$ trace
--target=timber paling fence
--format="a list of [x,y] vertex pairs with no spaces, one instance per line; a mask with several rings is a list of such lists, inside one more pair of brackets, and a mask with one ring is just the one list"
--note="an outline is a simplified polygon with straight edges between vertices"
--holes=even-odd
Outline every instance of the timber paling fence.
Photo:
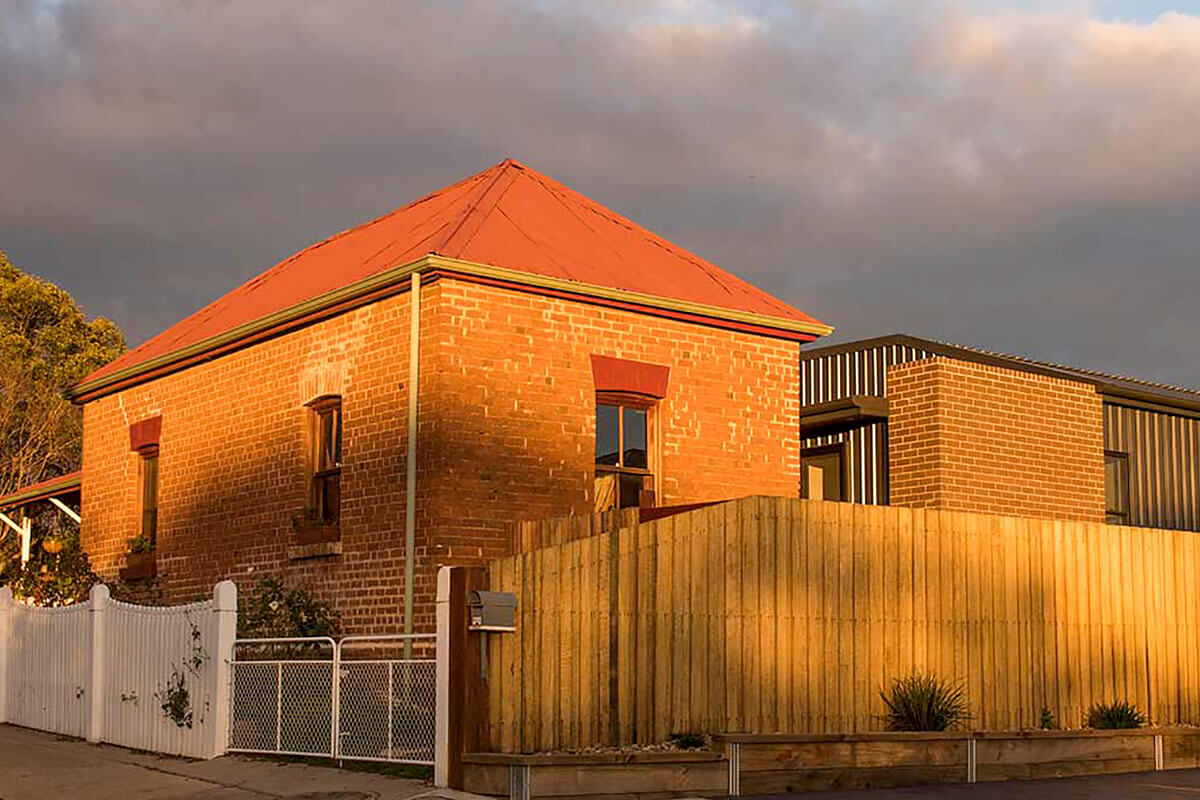
[[1127,699],[1146,711],[1154,724],[1200,724],[1200,534],[1085,523],[754,496],[512,555],[489,564],[490,588],[518,593],[518,631],[489,637],[487,745],[498,752],[530,752],[604,744],[652,743],[682,732],[831,733],[881,730],[884,725],[880,688],[917,668],[964,683],[976,730],[1013,730],[1039,727],[1044,707],[1065,727],[1079,727],[1092,703]]

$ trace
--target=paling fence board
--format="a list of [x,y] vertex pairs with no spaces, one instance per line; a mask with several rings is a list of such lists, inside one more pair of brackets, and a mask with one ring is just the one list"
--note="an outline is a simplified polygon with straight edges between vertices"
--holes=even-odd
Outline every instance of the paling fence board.
[[520,607],[517,633],[489,636],[489,745],[500,752],[525,752],[603,744],[654,743],[683,732],[854,732],[884,728],[881,686],[918,668],[964,683],[977,729],[1038,728],[1044,707],[1064,726],[1080,726],[1092,703],[1128,698],[1159,724],[1200,724],[1200,546],[1192,532],[756,496],[500,558],[489,565],[491,589],[516,592]]

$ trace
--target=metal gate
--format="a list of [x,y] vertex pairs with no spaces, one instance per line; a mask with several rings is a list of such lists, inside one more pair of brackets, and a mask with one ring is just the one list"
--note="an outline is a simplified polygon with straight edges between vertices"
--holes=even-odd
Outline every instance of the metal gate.
[[236,640],[231,671],[230,752],[296,755],[434,765],[436,702],[436,635],[348,636],[336,642],[328,637]]

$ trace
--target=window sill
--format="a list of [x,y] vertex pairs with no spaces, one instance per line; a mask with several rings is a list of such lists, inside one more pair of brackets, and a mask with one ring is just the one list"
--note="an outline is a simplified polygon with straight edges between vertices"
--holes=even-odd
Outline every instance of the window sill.
[[288,558],[293,561],[329,557],[340,556],[342,552],[342,541],[326,541],[288,546]]

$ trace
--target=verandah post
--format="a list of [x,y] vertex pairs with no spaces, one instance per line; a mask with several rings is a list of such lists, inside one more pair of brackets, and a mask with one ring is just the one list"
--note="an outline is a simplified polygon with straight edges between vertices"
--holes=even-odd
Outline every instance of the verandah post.
[[213,722],[212,737],[207,747],[207,757],[216,757],[226,753],[230,729],[230,714],[232,679],[232,664],[237,622],[237,587],[231,580],[225,580],[216,584],[213,591],[214,638],[213,643],[212,672]]
[[91,709],[88,717],[87,740],[94,743],[103,742],[104,728],[104,690],[107,669],[105,647],[106,615],[110,592],[105,584],[96,584],[91,589],[89,595],[90,647],[90,683],[86,697]]

